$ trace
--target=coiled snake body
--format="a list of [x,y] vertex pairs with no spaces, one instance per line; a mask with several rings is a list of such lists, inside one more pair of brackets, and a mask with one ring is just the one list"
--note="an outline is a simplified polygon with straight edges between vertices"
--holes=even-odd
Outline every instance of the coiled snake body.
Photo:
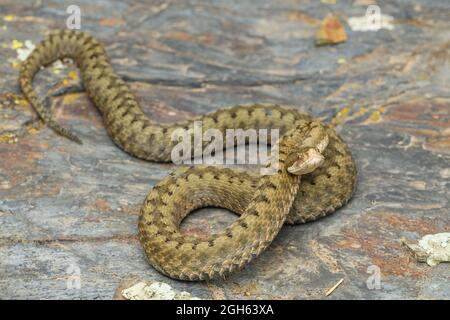
[[[284,223],[292,224],[312,221],[333,212],[348,201],[354,190],[356,178],[356,169],[348,148],[333,129],[296,110],[273,105],[237,106],[172,124],[158,124],[145,115],[125,82],[113,71],[103,47],[95,38],[83,32],[63,30],[52,33],[38,45],[22,65],[19,78],[21,88],[25,96],[45,123],[56,132],[77,142],[82,143],[73,133],[57,124],[40,101],[32,86],[32,81],[39,68],[61,58],[72,58],[80,69],[86,91],[102,114],[108,133],[118,146],[133,156],[150,161],[171,162],[171,151],[176,142],[172,141],[172,134],[177,128],[192,129],[194,120],[202,120],[203,130],[217,129],[224,133],[227,128],[278,128],[283,135],[278,144],[279,166],[276,174],[263,176],[230,169],[210,166],[181,167],[158,183],[151,191],[144,202],[139,220],[139,237],[149,261],[157,270],[171,277],[186,280],[205,280],[225,276],[231,272],[242,268],[267,247],[278,233]],[[180,223],[189,212],[207,206],[224,207],[241,216],[223,231],[205,240],[182,234],[179,229]]]

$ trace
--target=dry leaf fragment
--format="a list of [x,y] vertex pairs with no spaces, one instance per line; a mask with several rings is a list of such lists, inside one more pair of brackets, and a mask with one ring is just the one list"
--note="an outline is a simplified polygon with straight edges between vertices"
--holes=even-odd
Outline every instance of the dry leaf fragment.
[[323,45],[336,44],[344,42],[347,40],[347,35],[343,26],[338,18],[332,15],[328,15],[322,22],[320,27],[316,34],[316,45]]

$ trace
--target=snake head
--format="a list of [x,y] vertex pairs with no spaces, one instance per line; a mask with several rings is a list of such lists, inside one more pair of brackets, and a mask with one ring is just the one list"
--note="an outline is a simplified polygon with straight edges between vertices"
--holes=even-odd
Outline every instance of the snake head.
[[287,168],[288,172],[295,175],[302,175],[307,174],[312,172],[319,167],[324,163],[325,158],[317,148],[307,147],[300,150],[296,155],[296,159],[293,159]]

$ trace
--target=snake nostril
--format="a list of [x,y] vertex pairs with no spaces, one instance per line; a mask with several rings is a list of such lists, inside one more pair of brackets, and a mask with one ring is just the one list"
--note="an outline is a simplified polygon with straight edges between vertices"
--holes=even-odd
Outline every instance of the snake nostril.
[[241,227],[247,229],[248,227],[247,223],[244,221],[240,221],[239,224]]

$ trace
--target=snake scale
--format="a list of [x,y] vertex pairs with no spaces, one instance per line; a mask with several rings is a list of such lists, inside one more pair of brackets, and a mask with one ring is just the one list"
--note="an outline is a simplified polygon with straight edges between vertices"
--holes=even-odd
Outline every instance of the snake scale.
[[[170,162],[172,149],[176,143],[170,137],[177,128],[192,129],[194,120],[202,120],[204,131],[214,127],[224,133],[227,128],[278,128],[282,135],[278,143],[279,161],[278,171],[272,175],[261,175],[214,166],[180,167],[155,185],[144,201],[138,222],[139,237],[149,262],[156,269],[169,277],[185,280],[205,280],[225,277],[231,272],[241,269],[262,252],[273,240],[284,224],[294,224],[312,221],[331,213],[346,203],[352,195],[356,182],[356,169],[349,149],[332,128],[295,109],[272,105],[235,106],[171,124],[159,124],[145,115],[135,97],[125,82],[113,71],[103,46],[91,35],[78,31],[60,30],[51,33],[38,44],[21,66],[19,81],[23,93],[43,121],[57,133],[81,144],[77,136],[54,121],[32,87],[33,78],[40,68],[62,58],[72,58],[79,68],[87,93],[102,114],[107,131],[115,143],[126,152],[138,158],[159,162]],[[227,208],[240,216],[223,231],[204,239],[180,233],[180,223],[193,210],[208,206]]]

